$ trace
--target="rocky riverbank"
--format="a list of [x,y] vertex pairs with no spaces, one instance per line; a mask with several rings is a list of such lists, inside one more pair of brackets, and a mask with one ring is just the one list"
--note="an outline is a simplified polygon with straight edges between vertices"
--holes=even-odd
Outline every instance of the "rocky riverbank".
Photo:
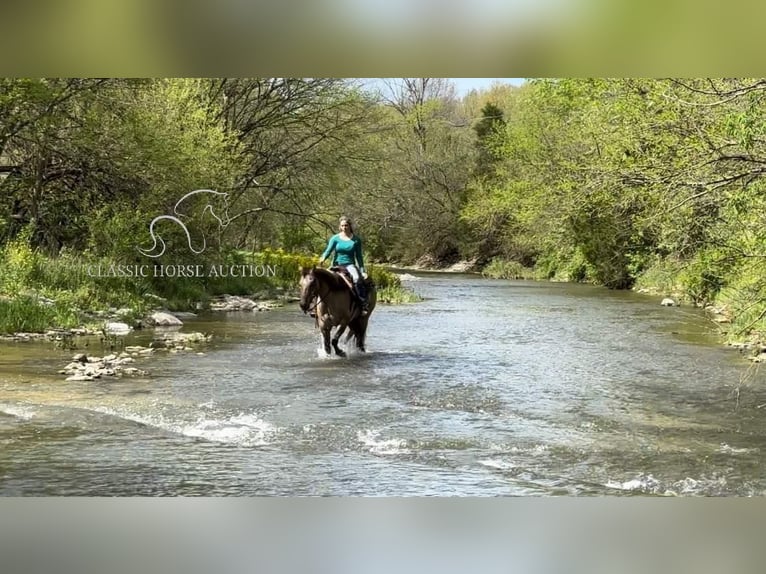
[[[100,336],[104,337],[125,335],[133,331],[154,327],[182,327],[185,320],[197,318],[198,313],[169,311],[159,307],[144,316],[138,316],[134,310],[127,308],[112,308],[105,310],[83,312],[83,316],[90,320],[87,325],[66,329],[50,329],[43,332],[22,332],[0,335],[0,342],[23,342],[48,341],[65,345],[72,342],[76,337]],[[271,292],[259,294],[249,297],[229,295],[223,295],[209,301],[209,310],[215,312],[260,312],[284,306],[287,302],[296,302],[299,298],[292,293],[280,290],[278,295]],[[200,303],[196,306],[201,310],[205,307]]]
[[415,262],[407,264],[402,263],[400,264],[392,263],[385,266],[401,270],[408,270],[428,272],[459,273],[479,273],[481,269],[476,260],[463,260],[452,263],[447,263],[440,261],[429,255],[424,255]]
[[157,353],[175,353],[192,351],[200,354],[201,347],[210,342],[212,336],[196,332],[188,333],[182,333],[174,331],[160,331],[156,335],[150,346],[126,346],[123,351],[118,354],[110,354],[103,357],[88,356],[84,353],[78,353],[73,356],[71,362],[58,372],[67,376],[66,381],[89,381],[106,377],[145,376],[148,372],[135,366],[152,357]]
[[[34,333],[21,332],[0,336],[0,342],[18,343],[35,342],[53,343],[56,347],[70,350],[87,349],[94,337],[100,337],[103,348],[112,352],[103,356],[97,356],[78,351],[58,372],[66,377],[65,381],[92,381],[97,379],[146,376],[150,373],[146,368],[152,357],[165,353],[172,354],[186,352],[200,354],[211,339],[212,335],[195,332],[181,332],[185,321],[197,319],[198,314],[189,312],[173,312],[163,309],[157,309],[137,319],[132,309],[113,309],[83,314],[101,320],[90,325],[67,329],[51,329],[44,332]],[[290,293],[286,293],[276,298],[272,296],[261,299],[229,295],[223,295],[209,302],[209,310],[213,312],[261,312],[284,306],[288,302],[299,300]],[[133,332],[153,332],[153,337],[148,346],[136,345],[124,346],[125,337]]]

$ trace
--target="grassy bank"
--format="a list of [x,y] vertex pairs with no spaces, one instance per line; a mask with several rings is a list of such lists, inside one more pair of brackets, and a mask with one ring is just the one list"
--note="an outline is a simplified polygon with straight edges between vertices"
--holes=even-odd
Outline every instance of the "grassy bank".
[[766,341],[766,306],[762,295],[766,281],[763,277],[760,260],[754,260],[726,268],[715,268],[700,261],[682,262],[662,260],[647,268],[636,280],[635,288],[662,296],[671,297],[679,303],[706,309],[717,323],[721,337],[726,343],[761,343]]
[[481,271],[482,276],[497,279],[510,279],[514,280],[519,279],[532,280],[543,279],[540,273],[532,268],[523,267],[519,262],[513,261],[509,261],[498,258],[493,258]]
[[[256,253],[223,253],[216,265],[198,263],[198,275],[181,277],[176,272],[170,277],[162,267],[151,265],[130,265],[103,257],[97,258],[82,254],[64,253],[55,258],[47,257],[31,249],[22,237],[6,245],[0,252],[0,334],[23,332],[41,332],[51,329],[65,329],[81,326],[100,326],[105,315],[133,324],[154,309],[161,308],[173,311],[196,311],[207,308],[214,297],[225,294],[256,297],[262,299],[296,294],[300,267],[313,265],[314,257],[277,250],[266,250]],[[379,289],[382,301],[392,303],[408,302],[417,298],[413,293],[402,286],[397,276],[376,266],[370,266],[368,270]],[[216,273],[214,268],[236,268],[239,273]],[[242,269],[254,269],[258,272],[243,273]]]

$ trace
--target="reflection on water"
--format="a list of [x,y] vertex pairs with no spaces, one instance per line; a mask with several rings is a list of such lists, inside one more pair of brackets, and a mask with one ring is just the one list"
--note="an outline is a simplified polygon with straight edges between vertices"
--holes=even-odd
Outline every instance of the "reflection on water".
[[[762,406],[766,401],[761,373],[748,373],[748,384],[737,401],[733,392],[750,368],[737,353],[718,346],[711,326],[697,309],[660,307],[657,299],[585,286],[484,280],[468,276],[422,274],[411,284],[427,300],[416,305],[378,307],[372,316],[367,355],[351,351],[347,359],[323,356],[313,322],[292,306],[264,313],[214,314],[189,322],[185,329],[214,333],[214,343],[201,355],[163,355],[143,365],[151,374],[144,378],[67,382],[57,373],[73,353],[53,350],[46,344],[2,345],[0,362],[0,493],[10,495],[761,495],[766,487],[760,462],[766,428]],[[88,352],[103,355],[97,340]],[[145,343],[149,332],[128,343]]]

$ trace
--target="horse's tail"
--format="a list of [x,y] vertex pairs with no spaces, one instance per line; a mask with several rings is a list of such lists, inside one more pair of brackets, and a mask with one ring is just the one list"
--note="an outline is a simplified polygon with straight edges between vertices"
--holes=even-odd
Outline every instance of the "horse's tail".
[[346,336],[346,342],[353,338],[357,348],[364,349],[366,336],[367,324],[367,317],[362,317],[358,315],[348,324],[348,332]]

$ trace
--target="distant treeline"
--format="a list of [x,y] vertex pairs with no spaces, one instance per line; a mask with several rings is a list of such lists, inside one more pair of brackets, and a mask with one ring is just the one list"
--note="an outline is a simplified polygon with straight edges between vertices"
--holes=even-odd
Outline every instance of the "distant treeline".
[[[218,261],[231,254],[271,247],[308,255],[319,253],[341,214],[350,215],[365,240],[367,256],[377,260],[409,264],[425,257],[436,264],[468,259],[495,270],[526,270],[540,277],[593,282],[613,288],[652,287],[699,304],[726,306],[734,318],[733,336],[763,330],[766,313],[766,215],[762,175],[766,172],[765,81],[758,79],[533,79],[520,87],[498,86],[460,98],[445,79],[407,78],[384,81],[376,93],[343,79],[224,79],[0,79],[0,246],[24,244],[46,257],[81,256],[134,265],[147,263],[138,247],[152,247],[149,224],[157,216],[178,214],[189,232],[167,220],[156,224],[167,248],[157,263],[182,264]],[[176,212],[176,204],[183,195],[199,188],[228,193],[227,205],[208,209],[202,194]],[[190,253],[190,246],[205,246],[200,253]]]

